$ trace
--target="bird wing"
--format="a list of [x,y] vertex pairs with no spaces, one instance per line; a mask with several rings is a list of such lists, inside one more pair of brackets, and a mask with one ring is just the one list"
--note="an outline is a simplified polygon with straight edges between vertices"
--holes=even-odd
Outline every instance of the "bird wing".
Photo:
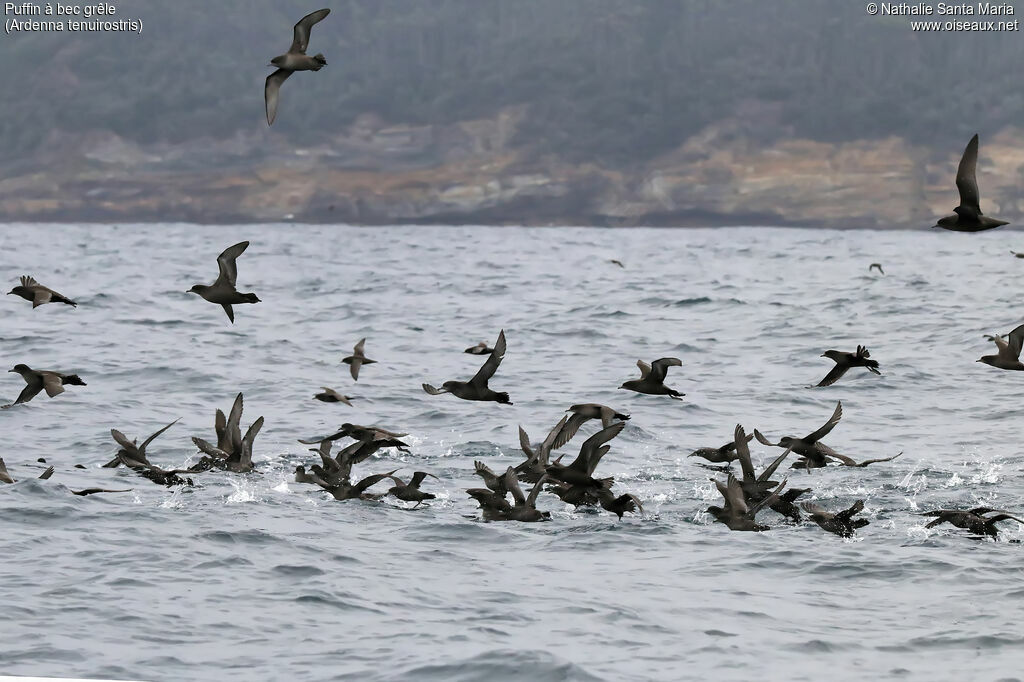
[[449,392],[447,389],[439,389],[429,384],[423,383],[422,387],[424,391],[431,395],[438,395]]
[[[501,478],[504,482],[506,490],[511,493],[517,507],[518,506],[525,505],[527,500],[519,484],[517,477],[513,468],[509,467]],[[531,496],[533,496],[533,492],[531,489]]]
[[241,457],[241,462],[245,464],[251,465],[252,459],[253,444],[256,437],[264,424],[264,419],[261,415],[249,428],[242,440]]
[[788,482],[788,479],[784,479],[773,491],[770,495],[757,502],[757,503],[750,507],[749,512],[748,511],[750,519],[753,519],[760,510],[766,507],[769,507],[777,502],[783,490],[786,486]]
[[864,506],[864,500],[857,500],[850,508],[836,513],[835,517],[840,520],[849,523],[853,516],[863,510]]
[[357,357],[352,357],[349,364],[350,366],[350,373],[354,381],[358,381],[358,376],[359,370],[362,364],[362,359]]
[[305,54],[309,42],[311,27],[326,17],[332,11],[328,8],[324,8],[308,14],[295,24],[294,31],[293,41],[289,49],[289,53],[294,53]]
[[734,433],[734,445],[738,458],[740,462],[743,475],[743,480],[748,483],[753,482],[757,479],[753,466],[745,432],[742,425],[737,424]]
[[242,438],[240,428],[240,421],[243,409],[243,395],[239,392],[228,415],[226,426],[226,435],[231,453],[239,453],[242,443]]
[[625,426],[624,422],[619,422],[594,434],[583,443],[578,457],[567,468],[586,473],[591,474],[604,453],[598,454],[603,445],[618,435]]
[[649,376],[652,370],[651,366],[642,360],[638,360],[636,364],[639,369],[641,373],[641,380]]
[[728,477],[724,495],[725,495],[727,506],[734,510],[740,516],[746,515],[749,511],[746,502],[745,496],[738,480],[730,473]]
[[519,426],[519,441],[522,451],[527,455],[528,459],[533,459],[537,456],[530,444],[529,436],[521,426]]
[[123,433],[116,429],[111,429],[111,434],[113,438],[121,447],[130,452],[134,452],[138,449],[136,445],[126,437]]
[[976,170],[979,139],[976,133],[971,139],[964,151],[958,167],[956,182],[960,197],[960,206],[971,208],[977,213],[981,215],[979,191],[976,178]]
[[651,363],[651,373],[650,377],[652,380],[660,383],[663,382],[667,375],[668,368],[672,366],[682,366],[681,360],[674,358],[661,358]]
[[200,438],[196,437],[192,437],[192,441],[201,452],[219,459],[229,459],[230,457],[228,453]]
[[542,487],[547,481],[548,477],[544,473],[531,490],[525,502],[526,506],[529,508],[536,508],[536,501],[538,496],[541,491]]
[[154,440],[158,437],[164,432],[180,420],[180,418],[173,421],[169,424],[159,430],[155,432],[146,439],[138,448],[140,451],[144,452],[146,447]]
[[266,114],[268,125],[272,125],[276,117],[279,95],[279,90],[282,84],[293,72],[289,70],[279,69],[267,76],[265,83],[265,100]]
[[1018,360],[1024,343],[1024,325],[1020,325],[1008,334],[1009,341],[1008,346],[1008,352],[1011,353],[1014,360]]
[[49,303],[52,299],[53,292],[47,288],[39,285],[33,286],[33,308],[37,307],[42,304]]
[[838,423],[842,416],[842,407],[841,402],[837,402],[835,411],[828,421],[821,427],[804,438],[804,440],[812,443],[817,441],[826,436]]
[[489,379],[493,376],[500,364],[506,351],[506,342],[504,332],[501,329],[493,350],[481,368],[472,378],[469,383],[473,384],[479,387],[486,387]]
[[217,438],[218,447],[222,448],[227,447],[227,438],[226,417],[222,410],[218,408],[215,413],[215,431]]
[[50,466],[41,473],[38,479],[43,480],[47,480],[51,477],[54,472],[54,467]]
[[10,475],[2,458],[0,458],[0,482],[11,484],[15,483],[15,480]]
[[836,362],[835,365],[817,385],[819,387],[830,386],[840,379],[847,371],[850,367],[845,363]]
[[562,422],[564,426],[558,430],[556,437],[551,444],[550,450],[557,450],[571,440],[585,422],[590,418],[580,414],[573,414],[571,417],[567,415],[567,421],[564,417]]
[[754,435],[757,440],[764,445],[772,447],[778,447],[781,445],[778,443],[774,443],[770,442],[767,438],[756,429],[754,429]]
[[249,241],[243,241],[227,248],[218,256],[217,260],[219,268],[219,275],[213,286],[222,286],[226,284],[235,287],[237,278],[237,270],[236,259],[245,251],[249,244]]
[[63,383],[59,374],[51,372],[40,372],[42,381],[42,386],[45,390],[47,394],[51,398],[64,392]]
[[770,478],[789,455],[793,451],[788,448],[778,457],[757,477],[757,481],[763,483],[769,480]]
[[38,285],[38,283],[32,276],[22,275],[19,279],[22,286],[26,287],[30,287]]
[[833,514],[825,509],[811,502],[802,502],[801,508],[816,518],[820,518],[826,520],[832,518]]
[[354,487],[361,495],[366,490],[382,480],[391,477],[397,469],[384,474],[378,474],[369,476],[359,481]]
[[366,338],[363,338],[354,346],[353,353],[354,356],[364,356],[364,349]]
[[537,453],[538,457],[544,465],[546,465],[551,451],[560,448],[564,443],[559,443],[563,431],[566,427],[569,417],[565,414],[550,432],[541,445]]

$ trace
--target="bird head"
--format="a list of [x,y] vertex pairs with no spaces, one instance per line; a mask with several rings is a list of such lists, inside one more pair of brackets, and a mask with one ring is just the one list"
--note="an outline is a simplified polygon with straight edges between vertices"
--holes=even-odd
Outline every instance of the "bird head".
[[826,357],[838,362],[837,356],[841,353],[836,350],[827,350],[819,357]]
[[194,293],[199,294],[201,290],[203,287],[203,285],[197,284],[191,287],[186,293]]
[[19,363],[7,372],[25,373],[31,371],[27,365]]

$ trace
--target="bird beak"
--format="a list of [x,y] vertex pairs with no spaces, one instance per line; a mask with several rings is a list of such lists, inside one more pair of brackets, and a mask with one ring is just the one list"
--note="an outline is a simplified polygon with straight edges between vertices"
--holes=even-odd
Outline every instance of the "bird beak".
[[11,369],[7,371],[9,372],[7,373],[12,373],[16,371],[17,370]]
[[980,359],[976,360],[976,362],[983,362],[981,361],[983,360]]
[[826,355],[824,354],[822,354],[818,357],[826,357]]

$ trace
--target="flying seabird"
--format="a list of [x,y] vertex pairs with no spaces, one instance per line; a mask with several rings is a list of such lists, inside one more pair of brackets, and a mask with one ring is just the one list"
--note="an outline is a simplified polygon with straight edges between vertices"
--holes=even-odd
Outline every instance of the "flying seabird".
[[111,429],[111,435],[121,448],[112,460],[103,465],[104,468],[117,468],[123,461],[122,456],[145,465],[150,464],[145,450],[149,444],[180,420],[179,418],[155,432],[145,439],[141,445],[137,445],[137,439],[129,441],[123,433],[116,429]]
[[619,519],[623,517],[624,513],[639,511],[642,515],[643,511],[642,503],[639,498],[635,495],[627,493],[616,497],[610,490],[603,489],[599,489],[598,494],[599,502],[602,508],[616,514]]
[[966,147],[958,167],[956,182],[960,197],[960,205],[954,209],[955,214],[939,219],[934,227],[940,227],[951,231],[970,232],[978,232],[1006,225],[1009,222],[985,216],[980,207],[980,196],[976,176],[979,137],[975,134]]
[[1024,365],[1019,358],[1024,340],[1024,325],[1020,325],[1008,334],[1009,342],[1005,341],[999,336],[988,336],[984,337],[995,343],[998,351],[996,355],[985,355],[976,361],[1004,370],[1024,370]]
[[546,470],[549,463],[551,451],[555,449],[554,445],[569,418],[566,414],[556,425],[541,444],[535,447],[531,445],[529,437],[523,428],[519,426],[519,440],[521,449],[527,457],[526,461],[516,466],[515,470],[519,478],[524,481],[536,483],[542,476],[546,475]]
[[[923,516],[937,517],[924,527],[932,528],[943,523],[949,523],[959,528],[964,529],[975,535],[986,535],[994,538],[997,537],[998,530],[995,524],[1003,520],[1013,520],[1024,525],[1022,520],[1005,512],[987,507],[980,507],[969,510],[936,510],[923,513]],[[995,515],[986,517],[985,515],[998,511]]]
[[63,385],[72,385],[83,386],[87,384],[76,374],[64,374],[59,372],[42,370],[34,370],[24,364],[18,364],[8,372],[18,373],[25,381],[27,385],[21,392],[13,404],[2,406],[8,408],[18,404],[28,402],[41,391],[45,390],[47,394],[51,398],[64,392]]
[[488,347],[486,341],[482,341],[477,344],[464,350],[465,354],[482,355],[493,353],[493,348]]
[[328,387],[321,387],[323,392],[313,395],[314,399],[330,403],[340,402],[351,407],[350,397],[342,394]]
[[882,270],[882,265],[879,263],[873,263],[869,265],[869,274],[873,269],[877,269],[880,273],[880,274],[885,275],[883,268]]
[[[703,458],[712,463],[722,463],[727,464],[737,459],[737,455],[735,441],[730,441],[717,448],[706,447],[697,449],[691,453],[688,457],[698,457]],[[745,440],[748,444],[753,438],[753,434],[746,436]]]
[[357,381],[360,367],[364,364],[373,364],[377,362],[366,357],[364,353],[365,337],[354,346],[353,354],[342,359],[343,363],[350,365],[350,372],[353,379]]
[[621,268],[625,268],[624,264],[619,260],[617,259],[610,259],[609,262],[613,264],[617,265]]
[[757,532],[771,530],[768,526],[756,523],[756,514],[765,507],[773,504],[779,497],[787,483],[786,479],[781,483],[765,498],[751,505],[748,504],[740,482],[730,473],[725,484],[715,479],[711,479],[725,500],[724,507],[709,506],[706,511],[713,515],[717,521],[726,525],[733,531],[752,531]]
[[839,422],[842,416],[842,407],[841,402],[837,402],[836,409],[828,421],[820,428],[802,438],[797,438],[789,436],[782,437],[778,443],[772,443],[755,428],[754,434],[758,441],[765,445],[772,447],[780,447],[788,449],[805,458],[793,464],[793,468],[812,468],[823,467],[827,465],[829,457],[834,457],[837,453],[829,447],[819,441],[831,432]]
[[823,387],[832,385],[846,373],[851,367],[866,367],[870,372],[880,375],[878,362],[870,359],[870,353],[865,346],[858,345],[855,353],[843,352],[835,350],[827,350],[819,357],[826,357],[832,359],[836,364],[816,386]]
[[560,432],[551,449],[558,449],[568,442],[578,431],[585,422],[592,419],[600,419],[604,429],[610,426],[616,419],[625,421],[630,419],[630,415],[621,413],[607,406],[594,403],[572,405],[567,411],[573,413]]
[[311,13],[302,18],[294,27],[293,40],[288,52],[272,59],[270,65],[278,67],[276,71],[268,76],[265,83],[265,100],[268,125],[272,125],[276,117],[279,91],[281,85],[294,71],[318,71],[328,64],[322,53],[310,57],[306,55],[311,27],[326,17],[331,12],[328,7]]
[[187,293],[196,293],[209,302],[220,304],[226,313],[231,323],[235,322],[232,304],[257,303],[261,300],[253,293],[241,293],[236,290],[237,272],[236,259],[244,252],[249,245],[247,240],[226,248],[218,257],[219,275],[213,285],[195,284]]
[[13,288],[7,295],[14,294],[32,302],[34,308],[47,303],[55,302],[59,302],[76,307],[76,303],[59,293],[38,283],[35,279],[30,276],[26,275],[20,277],[21,284]]
[[1024,253],[1017,252],[1012,250],[1010,251],[1016,258],[1023,259],[1024,259]]
[[495,392],[489,388],[488,381],[493,377],[503,358],[506,351],[505,331],[501,330],[492,352],[478,372],[468,382],[456,381],[445,381],[440,389],[425,383],[421,386],[429,395],[438,395],[444,393],[450,393],[457,397],[465,400],[480,401],[493,401],[503,404],[513,404],[510,400],[507,392]]
[[641,360],[636,361],[641,373],[641,378],[624,382],[619,388],[635,391],[640,393],[656,395],[668,395],[675,399],[681,399],[685,394],[674,390],[664,385],[664,381],[669,367],[683,365],[678,358],[660,358],[649,365]]
[[845,510],[833,513],[811,502],[804,502],[801,507],[810,514],[812,520],[823,529],[831,533],[847,538],[852,537],[856,529],[870,524],[867,519],[853,519],[854,516],[863,510],[864,504],[863,500],[858,500],[852,506]]
[[388,476],[396,484],[388,490],[388,493],[400,500],[408,502],[414,502],[417,504],[413,508],[418,507],[423,501],[428,500],[435,499],[436,495],[420,490],[420,485],[426,476],[430,476],[437,479],[437,477],[426,472],[416,471],[413,475],[408,484],[404,483],[401,479],[393,475]]

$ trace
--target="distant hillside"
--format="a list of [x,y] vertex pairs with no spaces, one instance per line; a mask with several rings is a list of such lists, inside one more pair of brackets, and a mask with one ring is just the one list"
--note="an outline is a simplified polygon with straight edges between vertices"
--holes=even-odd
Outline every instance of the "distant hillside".
[[[457,185],[490,175],[499,184],[513,178],[552,176],[540,199],[504,205],[502,220],[557,221],[559,212],[586,207],[575,219],[591,219],[595,192],[609,190],[633,203],[665,164],[680,169],[678,151],[710,135],[735,157],[784,147],[814,153],[855,143],[883,148],[893,139],[919,163],[946,163],[974,132],[982,132],[982,157],[989,138],[1024,125],[1024,91],[1018,67],[1024,60],[1024,40],[1020,33],[913,33],[907,20],[867,16],[863,3],[828,0],[371,0],[324,1],[333,13],[313,29],[310,52],[324,52],[330,65],[320,73],[298,73],[283,86],[278,120],[270,131],[264,121],[262,91],[268,59],[288,48],[292,24],[315,5],[277,0],[117,2],[119,16],[143,18],[143,34],[14,34],[0,41],[5,76],[0,111],[0,217],[110,215],[90,197],[66,195],[87,186],[96,198],[139,182],[138,209],[172,203],[144,173],[168,173],[169,183],[206,185],[215,170],[310,174],[330,169],[369,173],[379,185],[419,168],[416,183],[445,192],[431,168]],[[243,205],[208,205],[198,198],[179,218],[255,218]],[[343,194],[333,204],[354,204],[361,190],[345,181],[330,187]],[[822,143],[823,147],[785,147],[790,139]],[[778,218],[783,222],[813,222],[818,214]],[[641,201],[634,207],[639,216],[658,213]],[[49,188],[36,188],[30,179],[52,177]],[[687,207],[716,215],[721,205]],[[739,167],[720,179],[726,192]],[[295,158],[296,147],[313,154]]]

